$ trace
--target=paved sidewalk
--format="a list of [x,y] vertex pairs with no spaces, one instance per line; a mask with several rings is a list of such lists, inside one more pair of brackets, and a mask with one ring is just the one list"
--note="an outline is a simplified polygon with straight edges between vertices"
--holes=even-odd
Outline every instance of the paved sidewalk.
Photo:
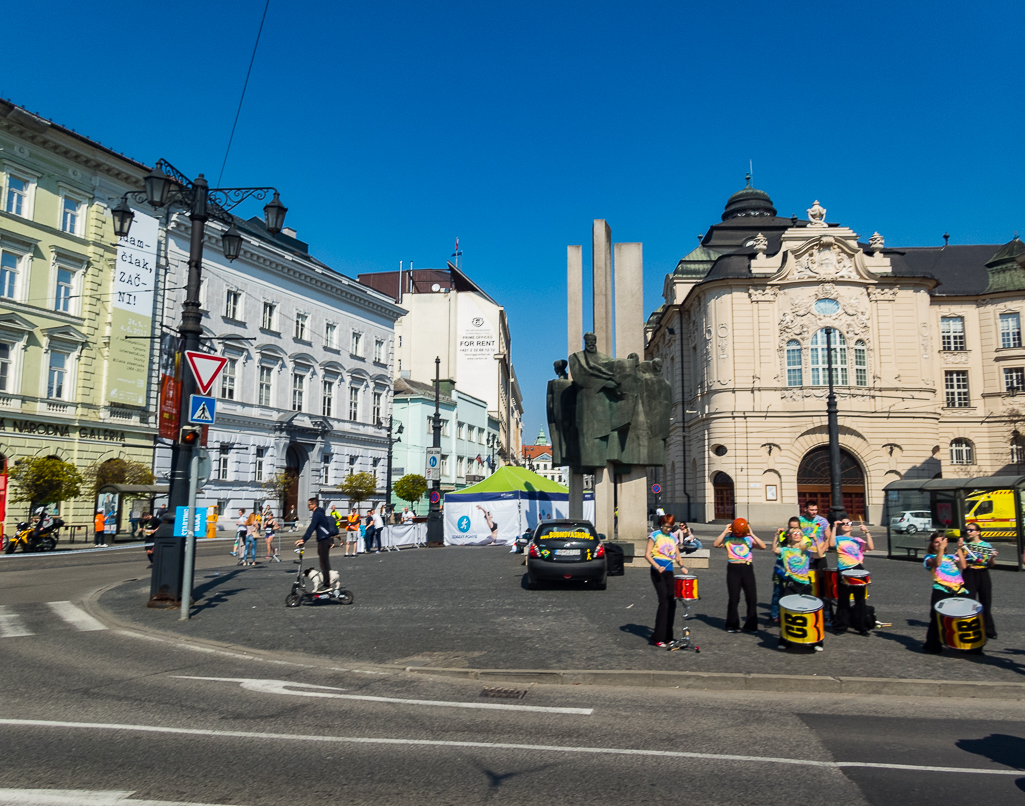
[[[607,591],[558,584],[537,592],[526,590],[522,557],[500,548],[417,549],[345,559],[333,552],[333,563],[356,598],[352,606],[325,603],[291,609],[283,605],[296,569],[287,555],[281,564],[240,569],[225,544],[224,569],[202,572],[196,582],[196,604],[191,622],[179,622],[177,611],[147,609],[149,577],[115,587],[101,595],[98,605],[118,618],[143,627],[264,650],[293,652],[380,664],[462,668],[563,670],[567,669],[677,671],[927,679],[1025,683],[1025,576],[1011,572],[994,572],[995,619],[1001,638],[989,642],[982,657],[946,650],[942,656],[927,656],[920,652],[927,625],[931,582],[920,563],[870,557],[870,599],[880,619],[894,624],[867,637],[827,634],[825,652],[777,651],[777,629],[765,629],[754,635],[726,633],[723,628],[725,613],[725,563],[720,551],[713,551],[711,567],[699,573],[702,599],[692,608],[697,617],[686,622],[701,652],[660,650],[647,644],[657,602],[647,569],[628,569],[624,577],[610,577]],[[772,554],[757,552],[756,567],[762,624],[767,623]]]

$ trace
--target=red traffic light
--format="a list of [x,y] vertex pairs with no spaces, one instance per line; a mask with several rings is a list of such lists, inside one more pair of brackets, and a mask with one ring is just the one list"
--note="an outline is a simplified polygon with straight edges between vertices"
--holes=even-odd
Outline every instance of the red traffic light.
[[201,428],[195,427],[181,428],[179,443],[185,446],[194,447],[199,447],[201,439]]

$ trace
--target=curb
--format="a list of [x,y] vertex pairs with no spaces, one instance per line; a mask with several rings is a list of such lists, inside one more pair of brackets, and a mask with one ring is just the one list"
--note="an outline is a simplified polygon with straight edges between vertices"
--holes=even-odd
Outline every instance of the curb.
[[522,685],[580,685],[610,687],[680,689],[700,691],[820,694],[863,696],[935,697],[939,695],[963,698],[1025,700],[1025,683],[967,681],[901,678],[840,677],[813,675],[780,675],[749,673],[722,673],[685,671],[485,669],[387,665],[257,649],[206,639],[191,638],[126,622],[99,606],[98,600],[102,593],[132,580],[124,580],[94,589],[82,601],[83,608],[92,616],[121,630],[182,647],[279,665],[381,675],[404,673],[451,679]]

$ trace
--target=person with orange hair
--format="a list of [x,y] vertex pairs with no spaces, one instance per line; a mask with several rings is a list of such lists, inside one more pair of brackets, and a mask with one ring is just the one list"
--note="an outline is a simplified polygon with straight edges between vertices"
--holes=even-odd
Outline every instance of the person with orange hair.
[[[725,628],[729,633],[744,632],[755,633],[758,629],[756,581],[753,570],[752,548],[766,550],[766,544],[752,532],[746,518],[736,518],[715,540],[713,547],[726,547],[728,561],[727,572],[728,603]],[[741,589],[743,590],[747,609],[745,622],[742,628],[739,621],[738,610]]]

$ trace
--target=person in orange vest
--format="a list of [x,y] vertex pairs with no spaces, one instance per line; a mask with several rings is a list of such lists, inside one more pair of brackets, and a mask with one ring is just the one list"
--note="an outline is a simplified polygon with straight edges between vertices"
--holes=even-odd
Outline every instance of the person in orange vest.
[[343,556],[349,556],[350,547],[352,552],[351,556],[356,556],[357,552],[357,542],[360,530],[360,516],[358,512],[358,508],[354,506],[351,511],[346,520],[346,533],[345,552]]
[[105,520],[103,508],[98,508],[94,520],[94,547],[107,547],[105,542]]

